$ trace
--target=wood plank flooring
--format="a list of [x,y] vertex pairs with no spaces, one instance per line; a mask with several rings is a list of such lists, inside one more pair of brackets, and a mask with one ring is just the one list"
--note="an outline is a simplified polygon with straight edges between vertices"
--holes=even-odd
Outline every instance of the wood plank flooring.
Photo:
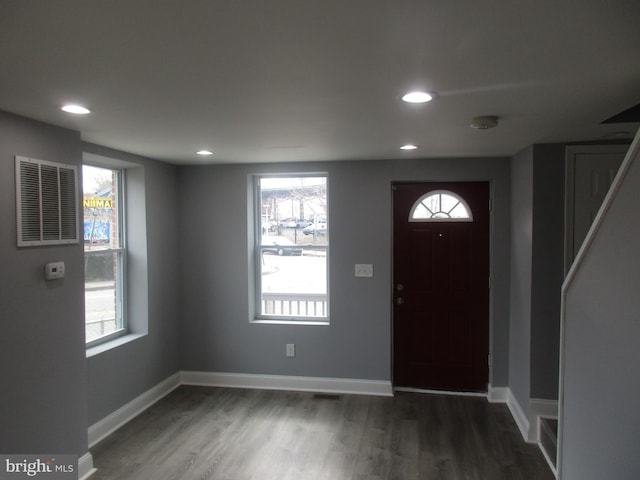
[[379,479],[478,480],[550,480],[554,478],[537,446],[525,443],[504,404],[489,404],[485,398],[397,392],[394,398],[351,395],[316,395],[308,393],[182,386],[91,449],[98,472],[90,480],[175,480],[179,479],[248,480],[375,480]]

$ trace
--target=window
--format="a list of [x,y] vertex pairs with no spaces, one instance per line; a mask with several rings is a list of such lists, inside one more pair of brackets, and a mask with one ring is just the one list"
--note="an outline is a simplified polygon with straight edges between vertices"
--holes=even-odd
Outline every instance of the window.
[[409,222],[457,221],[472,221],[471,209],[465,201],[453,192],[442,190],[429,192],[417,200],[410,211]]
[[125,293],[125,265],[126,257],[124,227],[124,172],[120,170],[94,166],[84,165],[83,169],[84,255],[85,283],[85,329],[87,346],[92,346],[126,333],[124,291]]
[[327,176],[310,174],[294,176],[259,176],[255,177],[256,199],[255,209],[256,231],[255,239],[256,291],[256,319],[265,321],[328,322],[327,272],[328,256]]

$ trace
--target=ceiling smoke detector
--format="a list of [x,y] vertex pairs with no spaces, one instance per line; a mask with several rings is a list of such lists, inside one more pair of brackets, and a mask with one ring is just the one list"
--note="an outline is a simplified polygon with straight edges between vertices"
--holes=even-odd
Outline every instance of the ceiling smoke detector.
[[472,118],[470,125],[471,128],[482,130],[496,127],[498,124],[498,116],[479,116]]

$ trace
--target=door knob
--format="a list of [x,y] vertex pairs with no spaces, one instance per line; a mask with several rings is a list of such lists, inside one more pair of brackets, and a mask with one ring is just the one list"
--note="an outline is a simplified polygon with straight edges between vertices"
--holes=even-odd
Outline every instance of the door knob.
[[404,305],[404,301],[403,297],[397,297],[395,300],[395,304],[398,306],[400,306]]

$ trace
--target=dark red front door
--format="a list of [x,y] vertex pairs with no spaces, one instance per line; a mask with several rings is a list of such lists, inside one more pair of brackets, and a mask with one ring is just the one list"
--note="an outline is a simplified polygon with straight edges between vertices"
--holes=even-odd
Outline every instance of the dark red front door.
[[[488,380],[489,303],[489,182],[439,183],[399,183],[393,185],[394,231],[394,305],[393,309],[394,383],[397,387],[475,391],[486,391]],[[471,219],[447,218],[456,196],[464,200]],[[419,206],[418,219],[410,220],[411,212],[417,201],[430,192],[446,196],[426,201],[430,208]],[[438,206],[439,198],[442,198],[442,211],[434,213]],[[458,205],[452,214],[456,218],[462,209]]]

